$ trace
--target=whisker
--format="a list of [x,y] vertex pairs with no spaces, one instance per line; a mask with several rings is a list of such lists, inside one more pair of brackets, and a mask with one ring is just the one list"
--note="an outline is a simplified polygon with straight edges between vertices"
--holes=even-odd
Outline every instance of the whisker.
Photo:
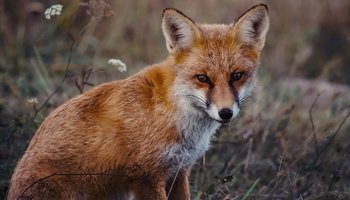
[[193,95],[187,95],[184,97],[190,100],[194,101],[204,108],[206,108],[210,107],[210,105],[208,101],[200,97]]
[[239,99],[239,103],[242,104],[243,104],[248,101],[256,101],[256,98],[254,96],[250,95],[247,95],[243,96],[243,97]]
[[186,98],[190,100],[193,100],[198,103],[205,105],[207,105],[207,102],[204,100],[200,98],[193,96],[187,96]]

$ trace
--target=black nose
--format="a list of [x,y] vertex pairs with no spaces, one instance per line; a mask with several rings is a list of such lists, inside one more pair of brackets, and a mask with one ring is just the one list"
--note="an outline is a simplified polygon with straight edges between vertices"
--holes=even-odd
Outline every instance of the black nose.
[[227,120],[231,119],[232,115],[233,117],[233,112],[232,110],[227,108],[224,108],[220,110],[218,114],[219,114],[219,115],[222,119]]

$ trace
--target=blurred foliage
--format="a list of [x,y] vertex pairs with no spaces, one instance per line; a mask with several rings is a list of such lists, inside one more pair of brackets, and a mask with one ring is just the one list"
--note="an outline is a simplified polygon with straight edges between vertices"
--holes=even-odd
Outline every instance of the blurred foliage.
[[[249,0],[245,1],[231,0],[172,1],[168,0],[109,1],[95,0],[86,1],[10,0],[2,0],[0,4],[0,180],[0,198],[5,196],[13,168],[24,151],[36,129],[48,113],[68,99],[76,95],[81,91],[76,86],[77,80],[84,80],[84,71],[90,71],[88,82],[94,85],[128,76],[148,65],[162,60],[167,54],[160,26],[162,8],[174,7],[180,10],[196,21],[210,23],[232,23],[243,12],[255,4],[260,3],[268,3],[271,23],[259,73],[261,80],[257,89],[255,100],[247,105],[246,111],[241,118],[222,130],[214,142],[213,150],[194,166],[191,181],[192,195],[194,199],[239,199],[245,197],[249,199],[344,199],[349,198],[350,189],[350,134],[350,126],[347,120],[333,139],[331,139],[340,123],[349,111],[350,57],[350,0],[311,0],[307,1],[297,0]],[[63,4],[63,13],[48,20],[44,16],[45,9],[56,3]],[[106,63],[111,58],[119,58],[128,65],[128,72],[123,74]],[[320,94],[314,108],[310,110],[315,97]],[[326,143],[330,143],[322,153],[318,152]],[[27,102],[33,96],[38,102]],[[48,97],[57,89],[54,95],[45,103]],[[313,117],[313,124],[310,119],[310,112]],[[74,47],[70,49],[73,40]],[[71,61],[69,66],[68,61],[71,56]],[[59,84],[66,77],[62,85]]]

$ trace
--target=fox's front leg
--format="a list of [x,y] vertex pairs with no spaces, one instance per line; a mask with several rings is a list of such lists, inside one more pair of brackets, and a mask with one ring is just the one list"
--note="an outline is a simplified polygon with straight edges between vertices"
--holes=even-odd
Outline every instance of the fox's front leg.
[[174,177],[175,179],[176,180],[172,179],[168,180],[167,185],[167,192],[170,200],[189,200],[190,198],[189,186],[188,179],[189,174],[190,170],[188,169],[181,169],[178,173],[176,177]]
[[158,182],[150,181],[141,181],[139,182],[134,184],[133,189],[135,196],[137,200],[166,200],[167,198],[165,188],[165,182],[163,181],[156,181]]

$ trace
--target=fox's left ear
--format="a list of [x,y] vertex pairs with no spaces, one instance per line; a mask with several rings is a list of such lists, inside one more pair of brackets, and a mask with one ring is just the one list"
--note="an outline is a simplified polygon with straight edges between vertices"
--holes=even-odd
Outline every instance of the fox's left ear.
[[263,4],[260,4],[253,7],[243,14],[234,25],[233,30],[234,35],[241,43],[250,45],[254,47],[259,51],[264,47],[266,34],[268,30],[269,26],[269,22],[268,9],[267,5]]

